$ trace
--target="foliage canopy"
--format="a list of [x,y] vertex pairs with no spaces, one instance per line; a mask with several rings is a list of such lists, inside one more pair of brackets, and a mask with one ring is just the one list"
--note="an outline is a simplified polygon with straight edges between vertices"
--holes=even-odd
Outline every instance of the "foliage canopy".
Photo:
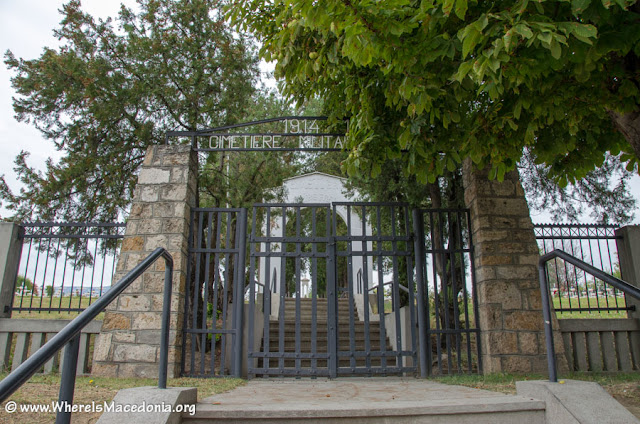
[[556,0],[542,1],[408,0],[289,1],[237,0],[228,8],[231,21],[254,33],[263,44],[261,55],[276,62],[276,76],[282,79],[285,93],[299,100],[320,96],[334,119],[350,118],[350,154],[346,164],[350,174],[380,175],[385,159],[402,159],[406,173],[416,175],[418,182],[434,182],[438,176],[454,171],[467,156],[479,167],[491,166],[491,177],[501,179],[507,171],[514,169],[526,150],[537,164],[544,164],[553,178],[562,185],[582,178],[605,161],[607,154],[620,157],[629,170],[637,169],[640,153],[640,3],[635,0]]
[[[27,164],[27,151],[16,158],[16,172],[24,187],[19,193],[12,192],[3,179],[0,183],[0,198],[17,220],[113,221],[122,217],[131,200],[137,172],[149,145],[164,143],[167,130],[193,130],[236,123],[253,114],[263,114],[257,108],[279,105],[256,91],[259,72],[255,51],[247,38],[233,32],[224,20],[217,0],[140,0],[137,11],[122,7],[116,20],[96,20],[81,9],[80,1],[72,0],[61,9],[63,19],[55,34],[61,40],[59,49],[46,48],[39,58],[32,60],[18,59],[8,50],[4,61],[13,74],[12,83],[17,95],[13,100],[17,120],[32,124],[64,154],[58,163],[50,161],[45,172],[39,172]],[[245,166],[244,172],[253,176],[251,166],[270,161],[256,161]],[[217,157],[202,159],[216,166],[226,159]],[[278,175],[279,162],[264,175]],[[213,199],[212,203],[225,204],[229,199]],[[217,175],[212,174],[213,184],[221,184]],[[260,186],[260,182],[252,181],[249,186]]]

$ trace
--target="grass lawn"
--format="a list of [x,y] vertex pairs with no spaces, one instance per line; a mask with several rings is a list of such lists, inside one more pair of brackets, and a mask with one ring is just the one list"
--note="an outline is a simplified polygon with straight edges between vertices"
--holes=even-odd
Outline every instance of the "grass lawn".
[[[112,401],[119,389],[144,386],[157,386],[157,380],[151,379],[129,378],[130,379],[115,378],[89,377],[78,377],[76,381],[74,401],[76,405],[107,402]],[[60,379],[58,375],[38,375],[33,377],[8,399],[21,404],[50,404],[58,399],[59,383]],[[212,395],[228,391],[245,384],[245,380],[237,379],[210,379],[179,378],[168,380],[168,387],[197,387],[199,400]],[[55,413],[17,413],[10,414],[5,411],[4,404],[0,408],[0,423],[13,424],[31,424],[50,423],[55,421]],[[76,413],[71,416],[73,424],[85,424],[94,423],[98,420],[100,413]],[[7,374],[0,374],[0,379],[4,378]]]
[[[559,297],[553,297],[554,309],[558,310],[561,306],[564,308],[572,307],[573,308],[595,308],[599,306],[604,307],[625,307],[626,303],[624,297],[620,297],[608,296],[608,306],[606,302],[607,299],[603,296],[599,298],[591,298],[580,296],[579,302],[577,297],[568,298],[564,297],[561,304]],[[567,312],[557,313],[558,319],[579,319],[619,318],[627,318],[627,311],[605,311],[601,312]]]
[[[590,381],[598,383],[612,396],[633,414],[640,419],[640,373],[623,373],[609,374],[587,373],[571,373],[566,375],[561,375],[560,381],[567,379]],[[531,375],[491,374],[486,376],[472,375],[454,375],[434,378],[433,380],[445,384],[458,385],[510,394],[516,394],[516,381],[529,380],[548,380],[544,375]]]
[[[22,301],[22,307],[43,308],[86,308],[90,305],[88,296],[78,297],[80,296],[52,297],[45,296],[41,299],[39,295],[32,298],[26,295],[22,298],[15,296],[13,306],[17,308]],[[50,311],[37,312],[35,311],[13,311],[10,318],[23,319],[49,319],[70,320],[75,318],[81,312]],[[91,297],[91,302],[97,301],[98,297]],[[102,319],[103,315],[102,312],[96,319]]]

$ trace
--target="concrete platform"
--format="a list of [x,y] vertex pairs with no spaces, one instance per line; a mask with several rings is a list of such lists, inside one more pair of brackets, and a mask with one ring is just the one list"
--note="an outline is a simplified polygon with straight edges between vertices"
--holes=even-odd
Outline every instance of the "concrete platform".
[[514,423],[541,424],[545,422],[545,403],[539,400],[458,386],[445,385],[431,381],[409,378],[345,378],[336,380],[316,379],[254,379],[244,386],[227,393],[213,396],[198,403],[195,416],[183,415],[183,423],[213,423],[217,422],[236,423],[298,423],[424,423]]

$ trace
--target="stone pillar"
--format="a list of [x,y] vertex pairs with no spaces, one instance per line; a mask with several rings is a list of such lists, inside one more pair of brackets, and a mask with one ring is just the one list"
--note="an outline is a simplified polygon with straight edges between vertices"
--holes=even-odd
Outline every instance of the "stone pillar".
[[[480,171],[473,169],[471,161],[466,160],[463,169],[466,205],[470,208],[477,292],[479,305],[479,322],[481,334],[483,367],[484,373],[507,372],[526,373],[547,371],[546,354],[541,301],[537,269],[539,253],[527,204],[517,171],[506,174],[503,182],[488,179],[488,169]],[[559,361],[564,357],[562,339],[558,335],[555,339]],[[558,329],[557,320],[554,329]]]
[[[179,376],[188,245],[188,231],[191,208],[195,207],[197,172],[197,154],[185,145],[151,146],[147,151],[138,179],[114,278],[115,283],[157,247],[165,247],[173,257],[174,265],[169,346],[169,359],[168,376]],[[98,375],[124,377],[157,377],[160,346],[160,336],[164,278],[164,262],[161,258],[142,277],[137,279],[118,299],[111,304],[105,314],[101,332],[96,342],[94,352],[92,373]]]
[[[640,288],[640,226],[635,225],[631,226],[626,226],[616,230],[614,234],[618,237],[616,241],[618,251],[621,275],[623,280],[632,285]],[[631,305],[635,305],[636,311],[629,311],[629,317],[640,319],[640,301],[628,296],[627,301]]]
[[17,273],[22,251],[22,241],[20,237],[20,225],[8,222],[0,222],[0,318],[10,318],[11,314],[11,306],[14,296]]

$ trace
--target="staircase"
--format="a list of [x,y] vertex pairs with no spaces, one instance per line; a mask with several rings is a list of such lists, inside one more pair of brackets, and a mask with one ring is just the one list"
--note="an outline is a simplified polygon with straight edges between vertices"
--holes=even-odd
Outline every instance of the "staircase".
[[[287,354],[308,354],[315,353],[321,355],[328,353],[328,304],[326,299],[316,299],[316,322],[315,351],[312,342],[312,299],[300,299],[300,350],[296,353],[296,298],[285,298],[284,331],[283,346],[280,346],[280,322],[272,319],[269,324],[269,353],[283,352]],[[365,325],[355,310],[353,349],[351,345],[349,303],[349,299],[339,299],[337,308],[338,312],[338,352],[366,352],[366,330]],[[311,370],[301,373],[305,375],[328,375],[328,365],[326,359],[269,358],[267,368],[275,370],[280,368],[287,375],[296,375],[296,361],[299,369],[307,368]],[[369,351],[380,351],[382,347],[381,342],[379,322],[369,322]],[[370,358],[368,363],[365,357],[357,357],[354,362],[356,367],[380,367],[384,359],[377,357]],[[346,356],[340,356],[338,366],[344,368],[352,367],[351,358]],[[257,368],[263,368],[267,365],[265,359],[259,359]],[[387,363],[390,367],[395,365],[395,358],[386,358]],[[384,341],[387,352],[393,350],[386,337]],[[265,353],[265,342],[263,338],[261,351]]]

